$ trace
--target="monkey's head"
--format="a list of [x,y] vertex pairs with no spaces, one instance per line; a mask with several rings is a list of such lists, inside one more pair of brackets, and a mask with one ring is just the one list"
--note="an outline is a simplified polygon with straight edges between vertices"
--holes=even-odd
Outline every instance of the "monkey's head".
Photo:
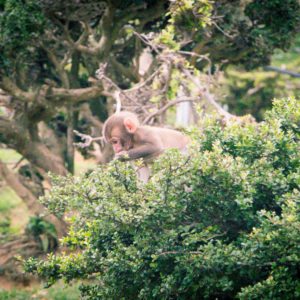
[[112,144],[114,152],[118,153],[122,151],[127,151],[133,147],[133,143],[134,135],[136,131],[140,125],[139,121],[137,117],[134,113],[124,111],[122,112],[113,114],[112,116],[108,118],[104,124],[103,129],[103,136],[106,142]]

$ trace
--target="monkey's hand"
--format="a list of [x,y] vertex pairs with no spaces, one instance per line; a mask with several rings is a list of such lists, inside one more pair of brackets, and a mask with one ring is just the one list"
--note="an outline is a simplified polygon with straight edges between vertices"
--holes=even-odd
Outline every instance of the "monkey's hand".
[[116,154],[114,159],[120,160],[121,161],[125,161],[129,159],[129,156],[127,151],[121,151],[117,153]]

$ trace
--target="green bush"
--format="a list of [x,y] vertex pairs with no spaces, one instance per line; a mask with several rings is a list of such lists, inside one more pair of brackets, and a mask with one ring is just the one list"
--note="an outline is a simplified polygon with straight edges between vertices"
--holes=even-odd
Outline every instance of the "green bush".
[[3,290],[0,287],[0,300],[12,300],[10,299],[19,300],[28,300],[32,299],[30,294],[29,293],[25,291],[15,290],[15,289],[11,291],[7,291]]
[[36,273],[50,285],[62,277],[67,283],[76,278],[82,280],[81,293],[89,299],[288,299],[300,298],[299,272],[300,268],[300,131],[300,103],[294,99],[275,100],[273,110],[268,113],[263,123],[242,125],[233,122],[224,128],[215,117],[206,118],[201,125],[202,131],[196,128],[192,134],[193,140],[188,155],[183,155],[174,150],[169,151],[156,160],[153,166],[153,176],[147,184],[141,184],[136,178],[133,168],[128,164],[115,161],[81,178],[74,177],[54,178],[54,186],[50,195],[42,199],[51,211],[60,214],[70,211],[75,211],[68,236],[63,243],[75,251],[58,256],[51,254],[46,261],[28,260],[25,264],[25,270]]

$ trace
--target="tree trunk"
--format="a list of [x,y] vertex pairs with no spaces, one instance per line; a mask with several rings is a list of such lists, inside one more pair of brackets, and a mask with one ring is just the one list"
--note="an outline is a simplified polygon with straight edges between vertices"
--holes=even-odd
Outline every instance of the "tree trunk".
[[74,174],[74,155],[75,151],[74,144],[74,132],[73,134],[74,128],[74,114],[72,105],[70,105],[68,110],[67,119],[68,126],[67,133],[67,147],[66,160],[68,171],[72,174]]
[[[46,210],[38,201],[36,197],[21,183],[17,175],[7,168],[7,166],[0,160],[0,177],[4,179],[7,183],[17,194],[24,202],[28,208],[28,209],[32,214],[37,215],[45,214]],[[66,223],[62,220],[59,219],[53,215],[46,214],[45,219],[55,225],[57,232],[58,236],[61,237],[66,233]]]
[[51,172],[58,175],[65,175],[67,174],[67,170],[64,164],[63,160],[60,156],[56,155],[47,148],[47,146],[41,143],[37,142],[33,142],[33,143],[27,146],[23,151],[20,148],[19,152],[34,165],[41,168],[47,172]]

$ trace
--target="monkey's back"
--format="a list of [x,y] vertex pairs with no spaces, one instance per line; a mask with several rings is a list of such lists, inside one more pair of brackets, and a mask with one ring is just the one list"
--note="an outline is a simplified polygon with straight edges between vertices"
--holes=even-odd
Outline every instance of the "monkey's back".
[[150,131],[158,138],[161,144],[161,146],[163,150],[172,148],[176,148],[181,150],[185,149],[187,145],[189,142],[189,138],[180,132],[176,130],[165,128],[156,127],[144,126]]

